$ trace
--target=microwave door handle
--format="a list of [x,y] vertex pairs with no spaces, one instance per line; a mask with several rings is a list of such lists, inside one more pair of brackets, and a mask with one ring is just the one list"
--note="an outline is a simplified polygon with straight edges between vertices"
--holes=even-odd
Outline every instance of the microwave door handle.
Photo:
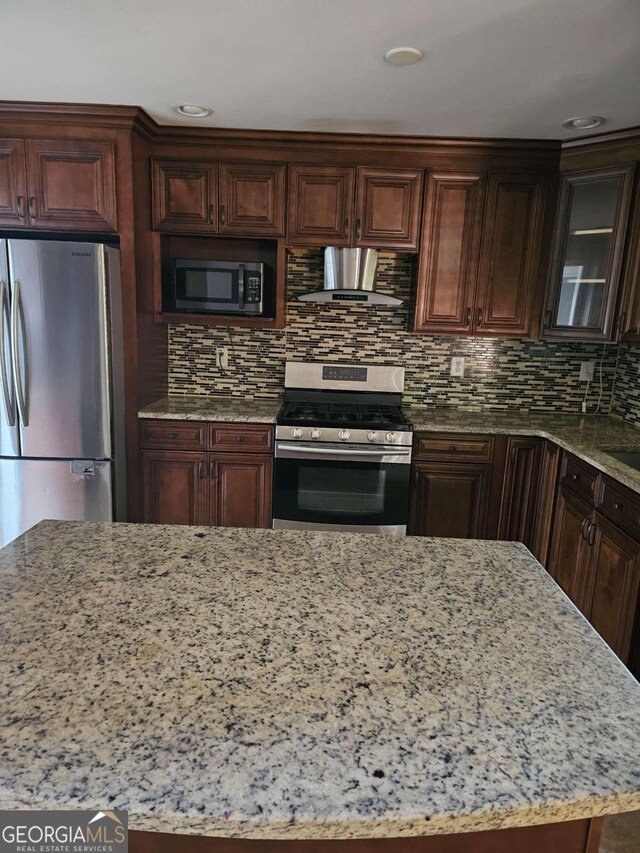
[[239,308],[242,310],[245,306],[245,264],[239,264],[238,271],[238,298]]

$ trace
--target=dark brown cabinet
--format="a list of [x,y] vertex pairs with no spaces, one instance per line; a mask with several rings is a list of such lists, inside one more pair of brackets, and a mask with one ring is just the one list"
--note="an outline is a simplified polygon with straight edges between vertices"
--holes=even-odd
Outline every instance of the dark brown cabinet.
[[624,342],[635,343],[640,343],[640,184],[638,184],[635,195],[633,222],[627,244],[627,255],[624,267],[624,286],[622,307],[618,319],[619,338]]
[[427,183],[421,252],[416,285],[416,304],[413,329],[420,332],[472,333],[505,337],[528,337],[536,332],[543,288],[541,262],[542,243],[547,195],[545,177],[540,175],[465,173],[430,173]]
[[417,280],[416,305],[413,327],[414,331],[453,333],[471,332],[477,281],[485,181],[485,173],[438,173],[428,173],[421,244]]
[[384,248],[408,251],[417,251],[422,189],[422,172],[418,170],[391,170],[375,168],[358,167],[356,181],[355,232],[353,236],[354,245],[363,247]]
[[26,148],[28,187],[28,209],[31,225],[55,229],[116,230],[116,198],[114,148],[113,144],[90,141],[68,141],[26,140]]
[[543,440],[541,450],[540,473],[538,483],[538,494],[534,526],[534,532],[530,548],[533,554],[546,569],[549,564],[549,551],[554,521],[555,502],[561,453],[560,448],[554,443],[548,440]]
[[487,515],[491,472],[491,464],[481,464],[449,462],[421,462],[414,464],[410,527],[410,533],[414,535],[459,538],[484,538],[486,534]]
[[143,419],[140,423],[141,460],[143,504],[142,511],[143,521],[151,523],[206,525],[267,528],[271,526],[273,458],[271,454],[273,431],[269,425],[242,424],[210,424],[195,422],[177,422]]
[[543,331],[545,337],[608,341],[617,336],[619,323],[616,316],[624,242],[627,226],[634,165],[568,173],[563,175],[552,264],[550,272]]
[[593,626],[612,649],[626,663],[630,662],[638,609],[640,585],[640,543],[626,535],[597,512],[592,523],[589,580],[584,603],[584,612]]
[[115,231],[117,224],[114,144],[85,140],[25,140],[0,139],[0,225],[17,227],[26,226],[51,230],[63,229],[68,230]]
[[24,141],[15,139],[1,139],[0,144],[0,225],[8,227],[19,227],[27,224],[26,204],[27,192]]
[[523,542],[530,549],[534,538],[537,504],[539,493],[540,466],[541,456],[541,440],[537,438],[510,437],[508,441],[499,526],[499,538],[503,540]]
[[217,232],[217,193],[218,173],[217,164],[202,162],[182,162],[153,160],[153,225],[155,229],[174,232],[211,233]]
[[209,469],[210,479],[208,523],[217,526],[260,528],[270,528],[272,522],[271,499],[272,465],[272,457],[234,454],[209,454]]
[[289,167],[288,211],[287,243],[291,245],[330,246],[349,246],[351,242],[354,186],[354,170],[350,168],[327,166],[300,166],[294,165]]
[[146,450],[141,453],[143,508],[143,522],[161,524],[201,525],[207,523],[207,508],[206,453],[164,450]]
[[488,180],[474,329],[480,335],[498,335],[502,337],[527,337],[537,330],[536,319],[539,315],[542,302],[544,283],[541,277],[540,260],[546,197],[546,180],[537,175],[514,175],[490,174]]
[[399,170],[363,167],[305,166],[291,165],[289,171],[287,243],[291,245],[328,246],[357,246],[394,249],[400,251],[416,251],[418,246],[422,181],[422,170]]
[[585,613],[585,597],[590,553],[589,536],[592,508],[587,502],[563,484],[559,492],[555,514],[555,524],[549,564],[549,572],[563,590],[580,609]]
[[219,169],[219,231],[223,234],[278,236],[284,235],[285,188],[285,166],[277,164],[235,164],[221,163]]

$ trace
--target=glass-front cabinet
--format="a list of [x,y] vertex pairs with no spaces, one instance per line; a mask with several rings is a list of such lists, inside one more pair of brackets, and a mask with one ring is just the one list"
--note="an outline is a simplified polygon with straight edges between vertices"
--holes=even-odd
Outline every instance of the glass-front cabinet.
[[623,246],[628,215],[634,166],[630,165],[600,170],[570,173],[563,176],[543,333],[544,337],[565,337],[596,340],[610,340],[617,332],[616,313]]

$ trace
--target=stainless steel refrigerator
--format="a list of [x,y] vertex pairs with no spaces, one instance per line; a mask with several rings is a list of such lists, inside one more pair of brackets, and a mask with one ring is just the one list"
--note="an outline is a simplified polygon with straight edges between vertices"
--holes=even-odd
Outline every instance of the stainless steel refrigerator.
[[124,411],[119,250],[102,244],[24,239],[0,239],[0,548],[42,519],[110,520],[125,518],[126,492],[124,478]]

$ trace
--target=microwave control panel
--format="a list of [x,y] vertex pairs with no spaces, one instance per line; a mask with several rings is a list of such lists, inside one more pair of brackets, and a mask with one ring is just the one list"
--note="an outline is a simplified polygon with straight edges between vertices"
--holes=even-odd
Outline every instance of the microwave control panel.
[[255,274],[247,274],[247,282],[246,301],[249,303],[259,303],[261,300],[261,283],[260,276]]

